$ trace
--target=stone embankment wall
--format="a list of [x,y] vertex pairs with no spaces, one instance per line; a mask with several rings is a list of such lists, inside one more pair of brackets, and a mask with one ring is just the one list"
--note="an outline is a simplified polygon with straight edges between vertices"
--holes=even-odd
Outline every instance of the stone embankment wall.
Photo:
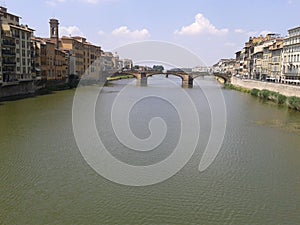
[[264,82],[252,80],[242,79],[234,77],[232,77],[231,80],[231,84],[245,88],[249,89],[253,89],[255,88],[261,90],[265,89],[270,91],[277,92],[283,95],[288,96],[293,96],[300,97],[300,86],[289,85],[276,83]]
[[1,86],[0,89],[0,100],[4,98],[15,96],[26,95],[34,94],[36,89],[33,81],[28,81],[30,82],[23,82],[15,85]]

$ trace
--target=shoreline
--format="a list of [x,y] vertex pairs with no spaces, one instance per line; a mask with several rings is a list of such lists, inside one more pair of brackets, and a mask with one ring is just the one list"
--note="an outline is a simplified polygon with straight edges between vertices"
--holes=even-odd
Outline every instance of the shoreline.
[[114,81],[124,79],[130,79],[135,77],[132,75],[124,75],[126,76],[121,76],[109,77],[107,78],[107,82],[112,81]]
[[278,92],[276,92],[265,89],[260,90],[256,88],[251,89],[229,83],[225,83],[224,86],[225,89],[233,90],[245,93],[250,94],[250,95],[266,101],[272,102],[278,105],[279,106],[284,106],[290,109],[300,112],[300,98],[295,96],[288,96],[281,94]]
[[[59,83],[61,84],[50,83],[46,84],[46,86],[39,88],[32,92],[25,93],[13,95],[6,96],[4,97],[0,97],[0,103],[5,102],[16,101],[29,98],[33,98],[39,96],[48,95],[52,94],[56,92],[74,89],[76,89],[78,85],[80,82],[78,81],[74,81],[70,83]],[[134,78],[134,76],[128,75],[124,76],[109,77],[107,80],[104,85],[108,85],[109,82],[124,79],[129,79]],[[82,82],[82,85],[88,85],[93,84],[98,82],[99,81],[90,80],[92,81],[87,80]]]

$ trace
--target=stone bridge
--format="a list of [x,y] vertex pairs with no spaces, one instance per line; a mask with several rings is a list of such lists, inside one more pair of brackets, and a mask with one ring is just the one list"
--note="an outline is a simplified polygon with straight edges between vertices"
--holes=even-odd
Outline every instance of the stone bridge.
[[214,73],[212,74],[216,77],[218,77],[224,80],[224,83],[230,82],[230,80],[231,76],[227,74],[223,73]]
[[169,75],[173,75],[181,78],[182,82],[182,87],[193,87],[193,81],[195,77],[201,76],[201,74],[195,73],[187,73],[183,71],[168,71],[164,72],[156,71],[138,71],[132,70],[134,71],[119,71],[113,74],[111,77],[118,76],[126,76],[130,75],[135,77],[140,84],[140,85],[145,86],[147,85],[147,78],[156,75],[165,75],[167,79]]

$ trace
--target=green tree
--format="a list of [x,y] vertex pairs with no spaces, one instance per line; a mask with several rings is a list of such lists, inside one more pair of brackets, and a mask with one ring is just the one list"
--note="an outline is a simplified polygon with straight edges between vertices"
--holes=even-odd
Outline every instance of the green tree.
[[165,68],[161,65],[154,65],[153,68],[153,70],[162,72],[164,69]]

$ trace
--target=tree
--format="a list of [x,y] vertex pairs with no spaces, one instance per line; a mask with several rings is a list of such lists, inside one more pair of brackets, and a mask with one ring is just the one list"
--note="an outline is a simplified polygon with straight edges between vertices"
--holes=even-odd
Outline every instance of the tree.
[[161,65],[154,65],[153,68],[154,71],[157,71],[162,72],[164,69],[165,68]]

